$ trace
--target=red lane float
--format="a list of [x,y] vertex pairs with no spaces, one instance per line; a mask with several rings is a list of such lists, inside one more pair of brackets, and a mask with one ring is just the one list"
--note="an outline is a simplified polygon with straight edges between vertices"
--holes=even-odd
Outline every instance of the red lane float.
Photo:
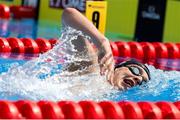
[[168,58],[173,58],[174,59],[179,58],[179,50],[178,46],[173,43],[165,43],[164,45],[167,47],[168,51]]
[[151,60],[156,58],[156,52],[154,47],[151,43],[147,42],[141,42],[140,44],[142,47],[144,54],[143,61],[145,62],[149,62]]
[[118,103],[119,105],[122,109],[125,115],[125,118],[130,119],[143,119],[143,115],[141,110],[137,103],[128,101],[123,101]]
[[99,104],[103,110],[104,114],[106,119],[124,119],[125,117],[125,116],[122,109],[118,104],[118,103],[113,102],[109,101],[103,101],[99,103]]
[[93,101],[80,101],[79,104],[83,110],[84,115],[85,119],[104,119],[105,117],[103,111],[103,109],[98,105],[99,104]]
[[163,118],[162,114],[161,109],[157,107],[154,103],[150,102],[138,102],[138,104],[142,111],[143,115],[144,118],[147,119],[162,119]]
[[38,44],[40,52],[42,53],[46,52],[52,48],[51,43],[46,39],[42,38],[38,38],[34,41]]
[[155,48],[156,52],[156,58],[168,58],[168,50],[166,46],[162,43],[158,42],[153,42],[155,43],[152,43]]
[[65,119],[83,119],[84,117],[83,109],[81,107],[78,103],[71,101],[62,101],[58,102],[59,107],[61,108],[65,117]]
[[25,53],[32,54],[38,54],[39,52],[39,48],[37,44],[33,39],[29,38],[21,38],[20,40],[22,41],[25,47]]
[[42,113],[43,119],[63,119],[64,117],[64,115],[61,109],[58,105],[57,103],[50,101],[40,101],[39,100],[38,105],[40,108]]
[[0,53],[7,53],[11,52],[11,48],[8,41],[4,38],[0,38]]
[[[144,63],[147,63],[156,67],[157,68],[165,70],[180,70],[177,66],[179,66],[180,50],[180,44],[176,43],[177,44],[171,43],[162,43],[156,42],[152,43],[144,42],[139,43],[137,42],[126,42],[119,41],[115,42],[110,42],[111,47],[113,54],[115,57],[116,63],[122,62],[123,58],[135,58],[139,60]],[[27,54],[33,54],[33,55],[46,52],[52,48],[58,41],[57,39],[49,39],[49,40],[42,38],[38,38],[35,40],[33,40],[29,38],[20,38],[22,39],[16,38],[8,38],[6,39],[0,38],[0,53],[3,53],[3,54],[0,55],[2,57],[7,57],[20,58],[20,59]],[[18,53],[19,57],[15,56],[13,57],[12,54],[10,53]],[[7,54],[6,55],[4,53],[9,53],[11,54],[11,56]],[[19,53],[26,53],[24,55],[22,54],[21,55]],[[173,59],[174,60],[169,60],[169,59]],[[123,57],[122,59],[120,58]]]
[[16,105],[18,109],[21,114],[21,115],[23,118],[36,119],[41,119],[42,117],[41,109],[40,108],[37,103],[33,102],[34,101],[25,100],[21,100],[16,102],[15,101],[15,105]]
[[118,41],[114,43],[117,45],[120,58],[121,57],[131,57],[131,48],[130,47],[127,43],[127,42]]
[[97,102],[91,101],[81,101],[77,102],[69,101],[61,101],[57,102],[47,101],[41,101],[35,102],[27,100],[22,100],[13,102],[0,100],[0,118],[3,119],[9,118],[16,119],[20,118],[25,119],[30,119],[34,118],[39,119],[43,118],[48,119],[76,119],[93,118],[120,119],[180,119],[180,110],[178,110],[179,101],[173,103],[171,102],[159,101],[161,102],[140,102],[122,101],[118,102],[106,101]]
[[180,43],[176,43],[174,44],[178,47],[179,51],[179,58],[180,56]]
[[118,47],[114,42],[110,42],[111,49],[113,54],[113,56],[118,57],[120,52],[119,53]]
[[36,14],[36,12],[35,8],[28,6],[10,6],[10,11],[12,15],[12,17],[16,19],[27,18],[35,18]]
[[180,101],[176,101],[178,102],[174,102],[174,104],[179,110],[180,112]]
[[136,58],[142,60],[144,56],[143,49],[141,45],[139,43],[135,42],[128,42],[129,45],[131,50],[131,57]]
[[0,4],[0,18],[6,19],[10,18],[10,11],[9,7],[3,4]]
[[22,118],[22,117],[19,111],[18,112],[18,108],[11,102],[7,101],[0,101],[0,119],[17,119]]
[[164,102],[157,102],[156,104],[161,110],[163,117],[163,118],[168,119],[180,119],[180,112],[176,106],[172,103],[171,102],[167,102],[163,101]]
[[167,67],[168,61],[166,60],[164,60],[168,58],[168,50],[166,46],[165,45],[165,44],[159,42],[155,42],[153,43],[152,43],[155,49],[156,53],[156,58],[158,58],[160,59],[156,59],[155,63],[154,64],[155,67],[163,70],[166,70],[166,65]]
[[10,37],[11,38],[7,38],[7,40],[8,42],[11,47],[11,52],[14,53],[24,53],[25,49],[23,42],[19,39],[18,38]]
[[[114,56],[127,57],[131,57],[139,59],[143,59],[147,61],[150,59],[161,58],[179,58],[180,56],[180,44],[168,43],[162,43],[156,42],[152,43],[144,42],[139,43],[137,42],[126,42],[118,41],[116,42],[110,42],[110,43],[112,50]],[[49,39],[49,40],[42,38],[37,38],[35,41],[29,38],[22,38],[20,39],[23,43],[20,42],[18,38],[7,38],[8,41],[10,45],[10,48],[12,45],[12,52],[17,52],[19,51],[13,49],[17,49],[21,50],[19,52],[22,53],[23,51],[23,45],[24,44],[25,50],[25,52],[32,53],[38,53],[38,51],[37,44],[41,53],[45,52],[52,48],[57,42],[59,40],[55,39]],[[9,47],[6,41],[4,40],[0,40],[1,44],[0,45],[3,46],[1,51],[8,51],[8,47]],[[32,50],[28,50],[26,49],[34,49]]]
[[49,39],[49,42],[51,43],[52,49],[58,42],[58,40],[56,38],[53,38]]

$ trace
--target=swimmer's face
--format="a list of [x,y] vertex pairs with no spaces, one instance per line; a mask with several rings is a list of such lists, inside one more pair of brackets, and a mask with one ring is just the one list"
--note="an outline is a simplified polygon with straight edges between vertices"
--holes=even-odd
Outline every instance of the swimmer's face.
[[113,86],[114,86],[121,90],[124,90],[140,84],[145,81],[145,82],[148,81],[148,76],[145,70],[141,67],[135,64],[131,64],[126,66],[120,67],[115,69],[114,74],[113,80],[112,78],[110,82]]

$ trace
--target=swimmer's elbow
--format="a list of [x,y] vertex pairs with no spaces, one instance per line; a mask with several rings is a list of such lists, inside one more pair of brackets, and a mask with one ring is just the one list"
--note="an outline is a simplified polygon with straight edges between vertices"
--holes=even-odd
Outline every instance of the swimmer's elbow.
[[73,15],[78,11],[74,8],[65,8],[63,12],[62,17],[65,18],[69,16]]
[[74,22],[78,21],[79,18],[76,16],[79,16],[80,12],[79,13],[76,9],[72,8],[66,8],[63,12],[62,16],[62,20],[63,24],[66,24],[71,26],[72,28],[74,26]]

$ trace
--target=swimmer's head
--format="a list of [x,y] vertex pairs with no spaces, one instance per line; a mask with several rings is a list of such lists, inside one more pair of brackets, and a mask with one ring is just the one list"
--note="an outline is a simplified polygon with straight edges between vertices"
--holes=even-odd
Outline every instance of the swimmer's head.
[[130,59],[115,66],[114,72],[114,76],[112,80],[109,82],[113,85],[117,87],[122,90],[127,89],[134,86],[139,85],[143,84],[142,83],[142,82],[146,82],[150,80],[150,72],[148,68],[143,64],[133,59]]

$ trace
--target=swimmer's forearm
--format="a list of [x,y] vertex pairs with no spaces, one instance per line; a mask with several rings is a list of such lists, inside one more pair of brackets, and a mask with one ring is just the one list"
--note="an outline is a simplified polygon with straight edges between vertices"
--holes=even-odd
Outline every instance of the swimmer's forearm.
[[[107,71],[108,71],[107,75],[110,76],[112,76],[114,68],[114,62],[112,53],[109,41],[108,41],[104,35],[100,33],[92,23],[84,16],[79,12],[76,10],[72,8],[66,8],[68,9],[64,10],[62,17],[62,21],[63,21],[65,25],[69,25],[69,26],[82,31],[86,34],[90,36],[93,42],[100,50],[98,53],[98,63],[100,63],[100,72],[102,75]],[[108,78],[109,80],[109,77]]]
[[93,22],[91,22],[79,12],[73,8],[68,8],[64,10],[62,17],[63,22],[71,27],[75,28],[75,29],[83,31],[83,32],[91,37],[94,44],[98,47],[103,47],[101,46],[107,43],[105,42],[108,42],[105,37],[105,36],[100,33],[92,23]]

